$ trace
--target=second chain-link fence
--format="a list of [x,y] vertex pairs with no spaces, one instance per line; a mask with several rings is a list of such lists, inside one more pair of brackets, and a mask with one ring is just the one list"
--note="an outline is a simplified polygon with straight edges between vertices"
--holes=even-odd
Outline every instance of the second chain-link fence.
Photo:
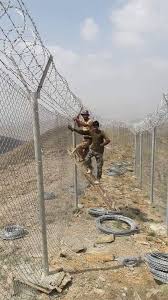
[[167,223],[167,188],[168,180],[167,157],[168,144],[167,139],[167,122],[164,123],[156,127],[149,131],[145,131],[141,133],[137,133],[135,136],[135,170],[140,186],[147,194],[149,198],[152,205],[156,207],[160,214],[162,222],[165,224]]

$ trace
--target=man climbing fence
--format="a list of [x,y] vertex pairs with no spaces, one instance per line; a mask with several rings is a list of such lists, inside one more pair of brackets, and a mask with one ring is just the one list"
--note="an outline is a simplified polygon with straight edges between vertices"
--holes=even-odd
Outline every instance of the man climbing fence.
[[95,182],[95,184],[99,184],[100,180],[102,176],[103,159],[104,147],[111,142],[110,141],[110,140],[103,131],[99,129],[99,123],[98,121],[94,121],[91,126],[90,130],[83,130],[72,128],[72,126],[68,126],[68,128],[72,131],[74,131],[82,135],[90,136],[92,140],[92,145],[91,143],[90,149],[85,159],[85,163],[88,169],[88,174],[91,174],[92,172],[93,167],[92,166],[92,158],[95,157],[97,165],[97,179]]
[[[83,137],[83,141],[74,149],[72,153],[74,154],[75,152],[79,157],[80,161],[83,161],[87,155],[89,151],[89,146],[90,146],[92,142],[91,137],[90,135],[85,135],[84,133]],[[81,113],[83,120],[80,119],[80,114],[75,118],[74,119],[74,120],[78,126],[78,127],[82,127],[82,129],[84,132],[89,131],[93,123],[94,122],[90,119],[90,115],[88,111],[86,110]]]

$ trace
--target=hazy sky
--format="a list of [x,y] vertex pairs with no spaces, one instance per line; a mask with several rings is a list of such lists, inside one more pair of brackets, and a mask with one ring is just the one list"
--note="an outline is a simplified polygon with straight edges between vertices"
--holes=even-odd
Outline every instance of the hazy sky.
[[154,110],[162,97],[162,93],[168,91],[168,44],[167,40],[168,32],[168,21],[167,17],[168,5],[168,0],[87,0],[83,1],[79,0],[25,0],[25,3],[31,13],[44,42],[53,54],[58,71],[66,77],[72,90],[90,107],[96,110],[97,113],[109,118],[130,120],[143,117]]

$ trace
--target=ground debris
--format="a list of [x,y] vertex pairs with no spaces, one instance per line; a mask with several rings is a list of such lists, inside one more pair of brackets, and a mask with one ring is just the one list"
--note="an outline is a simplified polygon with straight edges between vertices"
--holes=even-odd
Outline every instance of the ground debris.
[[69,283],[72,281],[72,277],[68,274],[63,271],[58,273],[57,274],[46,276],[41,279],[41,285],[47,288],[52,290],[56,289],[60,294],[62,291],[67,285]]
[[60,253],[60,257],[69,259],[73,259],[74,255],[74,253],[71,249],[65,248],[63,248]]
[[80,240],[74,240],[74,244],[71,246],[71,250],[76,253],[81,253],[86,252],[87,248]]
[[98,238],[95,243],[95,245],[98,244],[102,244],[111,243],[115,241],[115,236],[112,234],[108,236],[103,236]]

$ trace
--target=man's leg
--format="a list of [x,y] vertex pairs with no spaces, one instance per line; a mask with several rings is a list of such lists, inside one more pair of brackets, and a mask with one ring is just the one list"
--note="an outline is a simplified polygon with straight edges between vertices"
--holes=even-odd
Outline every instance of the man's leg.
[[80,144],[75,147],[77,148],[74,148],[71,154],[73,155],[77,155],[77,156],[80,162],[81,161],[83,160],[82,155],[82,144]]
[[87,139],[84,143],[83,152],[83,158],[85,159],[87,156],[89,152],[90,141],[88,140]]
[[99,153],[96,153],[95,156],[97,164],[97,180],[100,180],[102,176],[102,170],[104,161],[103,160],[103,154]]
[[92,158],[94,155],[92,151],[93,150],[89,150],[88,154],[85,159],[85,164],[88,169],[89,172],[89,170],[92,171]]
[[84,160],[86,155],[85,154],[85,149],[88,148],[88,143],[84,141],[83,141],[78,145],[77,146],[73,151],[72,153],[74,153],[72,154],[76,153],[81,161]]

